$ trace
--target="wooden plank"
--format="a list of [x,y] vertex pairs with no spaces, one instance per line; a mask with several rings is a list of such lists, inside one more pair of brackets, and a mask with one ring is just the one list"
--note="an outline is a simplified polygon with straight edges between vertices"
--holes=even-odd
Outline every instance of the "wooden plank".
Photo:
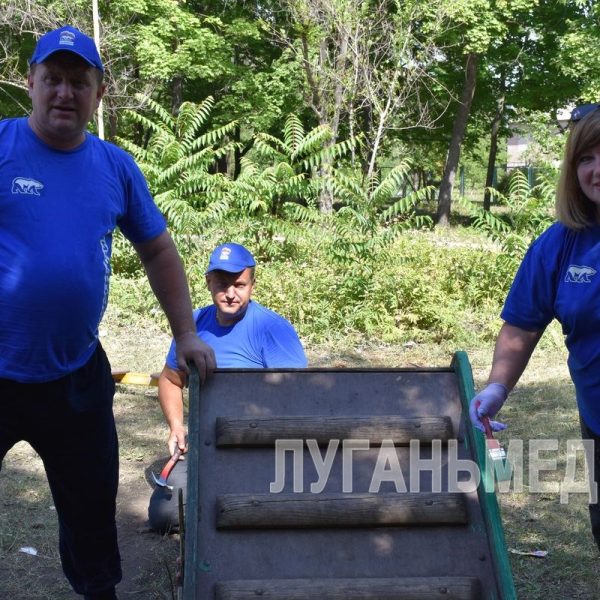
[[217,497],[217,528],[223,529],[357,527],[413,525],[467,524],[467,514],[465,498],[461,493],[420,493],[360,494],[309,494],[228,494]]
[[216,583],[216,600],[282,600],[477,600],[482,597],[479,579],[472,577],[411,577],[409,578],[388,578],[324,579],[309,580],[305,579],[271,580],[238,580]]
[[236,418],[216,417],[217,447],[273,446],[278,439],[315,439],[319,445],[327,445],[330,440],[358,439],[370,441],[371,446],[381,445],[383,440],[393,440],[396,445],[408,445],[411,440],[418,440],[423,443],[429,443],[433,440],[446,441],[452,437],[452,424],[450,418],[443,416],[421,417],[404,417],[395,415],[372,417],[342,417],[322,416],[251,418]]
[[[458,444],[456,449],[458,460],[473,459],[473,445],[466,427],[468,423],[456,383],[457,369],[435,371],[379,372],[330,371],[266,372],[220,372],[202,387],[202,413],[190,419],[201,424],[189,441],[198,449],[197,469],[191,469],[190,487],[195,488],[197,506],[186,509],[186,560],[184,600],[214,600],[217,586],[235,580],[245,581],[250,585],[246,598],[269,597],[268,593],[277,589],[262,590],[253,586],[264,580],[285,580],[281,597],[294,599],[294,582],[338,578],[393,578],[397,576],[420,577],[431,575],[475,578],[483,592],[471,597],[501,600],[485,522],[482,518],[477,493],[465,494],[468,517],[467,524],[449,525],[367,526],[346,528],[328,523],[313,529],[296,529],[292,527],[214,530],[218,515],[217,497],[227,494],[266,494],[273,479],[273,446],[253,446],[230,449],[217,447],[217,418],[279,418],[312,416],[322,420],[331,416],[374,417],[397,416],[426,417],[441,415],[449,417]],[[357,491],[367,492],[378,448],[354,462],[352,484]],[[343,458],[336,455],[325,491],[342,492]],[[366,598],[351,587],[333,596],[334,600]],[[302,488],[308,492],[316,477],[313,466],[305,469]],[[286,483],[290,484],[296,472],[290,455],[286,455],[285,468]],[[304,588],[295,596],[314,600],[328,597],[322,589],[310,596],[310,589]],[[401,447],[398,452],[404,475],[408,475],[407,452]],[[433,483],[426,472],[420,479],[421,489],[431,490]],[[388,600],[384,589],[376,589],[370,599]],[[439,600],[453,597],[449,587]],[[442,448],[442,464],[446,464],[446,448]],[[442,489],[447,486],[447,477],[442,477]],[[194,529],[194,543],[187,540]],[[429,452],[427,448],[422,458],[427,459]],[[308,459],[308,448],[302,455]],[[386,486],[383,493],[394,489]]]
[[114,370],[111,374],[114,381],[118,383],[130,385],[158,386],[158,374],[141,373],[128,371],[118,371]]

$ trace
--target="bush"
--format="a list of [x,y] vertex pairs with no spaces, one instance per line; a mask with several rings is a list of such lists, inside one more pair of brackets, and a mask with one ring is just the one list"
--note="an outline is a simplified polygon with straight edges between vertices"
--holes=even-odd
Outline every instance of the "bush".
[[[498,250],[482,236],[473,231],[457,241],[454,231],[408,231],[401,234],[384,250],[371,257],[368,270],[357,264],[340,264],[331,258],[331,245],[336,242],[335,231],[324,221],[296,231],[293,255],[286,252],[283,239],[281,253],[275,253],[276,258],[258,260],[255,300],[289,318],[307,344],[342,343],[351,345],[360,341],[403,343],[410,341],[446,343],[457,347],[468,346],[477,340],[487,342],[496,335],[498,324],[497,317],[513,275],[497,278]],[[194,252],[186,254],[186,266],[194,305],[200,306],[211,302],[205,287],[204,272],[209,254],[216,245],[225,241],[241,242],[256,253],[256,242],[245,237],[243,223],[239,222],[206,233],[197,239]],[[135,278],[116,275],[113,279],[111,300],[121,308],[152,315],[166,327],[166,322],[143,276]]]

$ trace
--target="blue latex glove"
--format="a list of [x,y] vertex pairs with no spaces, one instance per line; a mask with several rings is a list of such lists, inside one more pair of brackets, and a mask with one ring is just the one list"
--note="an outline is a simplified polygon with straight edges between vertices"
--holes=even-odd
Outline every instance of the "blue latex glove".
[[490,383],[471,400],[469,411],[469,415],[473,426],[483,432],[484,428],[483,424],[479,418],[486,415],[490,418],[490,426],[493,431],[499,431],[506,429],[507,425],[498,421],[491,420],[500,410],[507,398],[508,394],[508,390],[504,385],[497,383]]

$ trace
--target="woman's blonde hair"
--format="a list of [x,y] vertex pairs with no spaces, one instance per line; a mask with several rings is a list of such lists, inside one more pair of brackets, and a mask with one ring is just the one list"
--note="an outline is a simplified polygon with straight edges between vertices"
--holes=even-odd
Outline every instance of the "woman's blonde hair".
[[577,167],[581,156],[592,148],[600,144],[600,110],[596,109],[587,115],[573,126],[567,141],[557,190],[556,205],[556,216],[558,220],[570,229],[579,230],[596,224],[598,220],[597,206],[584,195],[577,176]]

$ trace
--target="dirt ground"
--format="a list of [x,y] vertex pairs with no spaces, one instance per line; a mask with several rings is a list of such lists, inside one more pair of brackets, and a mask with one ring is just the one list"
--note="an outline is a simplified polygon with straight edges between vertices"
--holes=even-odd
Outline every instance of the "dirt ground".
[[[120,599],[147,600],[169,600],[176,597],[174,583],[179,553],[179,535],[162,536],[150,531],[147,522],[147,508],[152,489],[148,479],[148,469],[153,466],[157,471],[167,459],[166,437],[167,432],[158,403],[156,388],[118,385],[114,406],[120,441],[120,484],[117,516],[124,577],[117,589]],[[72,592],[62,573],[58,556],[56,518],[41,461],[29,446],[22,442],[13,448],[5,458],[0,476],[0,598],[15,600],[73,600],[80,597]],[[120,369],[148,373],[159,373],[171,338],[149,320],[132,322],[110,307],[100,329],[101,340],[115,371]],[[311,366],[357,367],[372,366],[448,366],[452,357],[441,349],[438,356],[429,349],[422,355],[413,343],[402,347],[388,348],[359,347],[341,352],[329,349],[308,349]],[[26,548],[35,548],[37,555],[27,554]]]
[[[120,484],[117,516],[124,577],[117,590],[121,600],[175,600],[175,581],[180,540],[177,534],[162,536],[150,531],[147,522],[147,505],[153,490],[148,478],[150,469],[158,471],[167,459],[166,429],[157,399],[157,388],[118,385],[114,406],[120,441]],[[77,599],[63,576],[58,555],[56,518],[41,461],[27,444],[19,443],[6,456],[0,472],[0,600],[73,600]],[[597,592],[597,557],[590,541],[585,506],[570,504],[568,510],[551,495],[544,504],[548,517],[534,520],[528,515],[540,509],[536,497],[527,497],[528,505],[519,495],[510,494],[501,498],[508,547],[528,549],[542,545],[549,539],[554,552],[544,561],[511,555],[511,561],[519,596],[532,599],[576,597],[587,600],[600,597]],[[149,320],[132,320],[110,307],[101,328],[101,339],[114,369],[150,373],[160,372],[171,337]],[[450,364],[453,354],[441,344],[422,346],[409,340],[405,344],[393,346],[362,345],[349,347],[307,347],[309,362],[312,367],[444,367]],[[544,351],[535,355],[507,412],[538,402],[543,398],[553,399],[558,385],[569,398],[566,404],[574,412],[571,389],[564,357]],[[476,384],[480,386],[485,381],[491,358],[491,348],[468,351]],[[566,413],[561,404],[556,427],[562,431]],[[526,413],[512,416],[515,430]],[[547,523],[557,529],[549,533],[544,528]],[[556,587],[562,590],[553,595],[547,591]],[[581,592],[573,593],[575,581]],[[554,414],[551,410],[545,417],[545,422]],[[581,551],[582,539],[588,545]],[[27,553],[33,547],[37,555]],[[538,425],[527,428],[538,431]]]
[[[179,546],[179,535],[162,536],[150,531],[147,522],[147,505],[153,489],[148,480],[148,468],[160,466],[167,458],[166,429],[158,403],[156,388],[118,385],[114,405],[120,442],[120,482],[117,516],[124,577],[118,588],[119,598],[146,600],[175,598],[173,590]],[[56,518],[41,461],[28,444],[20,442],[5,457],[0,475],[0,598],[15,600],[70,600],[81,597],[73,593],[63,576],[58,555]],[[160,370],[169,342],[169,337],[150,322],[131,324],[110,310],[101,328],[101,339],[113,367],[152,373]],[[26,553],[28,548],[36,549],[37,555]]]

